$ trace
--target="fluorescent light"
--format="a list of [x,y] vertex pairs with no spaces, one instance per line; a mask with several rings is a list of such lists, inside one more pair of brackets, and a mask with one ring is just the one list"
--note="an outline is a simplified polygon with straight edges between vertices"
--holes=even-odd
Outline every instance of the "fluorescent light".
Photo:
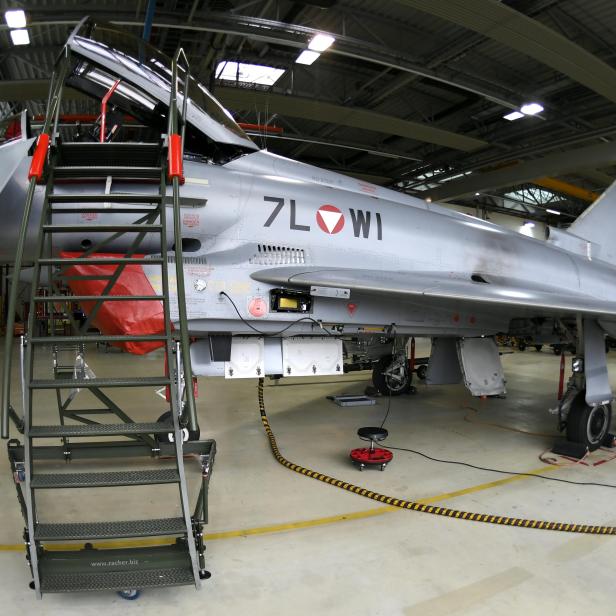
[[557,215],[561,215],[561,212],[557,211],[552,209],[546,208],[546,212],[552,214]]
[[321,53],[309,50],[303,50],[297,58],[295,62],[299,64],[308,65],[313,64],[320,55]]
[[14,45],[18,46],[19,45],[29,45],[30,41],[27,29],[14,29],[10,31],[10,35]]
[[525,115],[535,115],[543,111],[544,109],[542,105],[538,103],[534,102],[535,103],[528,103],[523,105],[519,110]]
[[522,113],[519,111],[514,111],[510,113],[503,116],[503,118],[508,120],[511,121],[524,117],[524,113]]
[[271,86],[280,78],[286,70],[263,65],[233,62],[229,61],[222,61],[217,65],[216,72],[216,78],[226,80],[257,84]]
[[327,34],[319,33],[313,37],[310,41],[308,45],[308,49],[317,52],[322,52],[326,50],[335,42],[335,38]]
[[476,191],[475,196],[480,196],[480,194],[481,193],[477,192]]
[[5,13],[5,20],[8,26],[13,29],[18,28],[25,28],[26,24],[26,19],[25,12],[20,9],[16,10],[7,10]]

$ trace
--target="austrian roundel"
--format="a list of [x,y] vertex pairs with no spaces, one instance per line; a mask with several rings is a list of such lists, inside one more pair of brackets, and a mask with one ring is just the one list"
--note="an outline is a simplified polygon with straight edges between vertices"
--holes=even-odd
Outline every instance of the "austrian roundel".
[[340,209],[332,205],[327,204],[320,207],[316,214],[316,218],[318,225],[323,232],[330,234],[335,234],[341,231],[344,226],[345,220],[344,216]]

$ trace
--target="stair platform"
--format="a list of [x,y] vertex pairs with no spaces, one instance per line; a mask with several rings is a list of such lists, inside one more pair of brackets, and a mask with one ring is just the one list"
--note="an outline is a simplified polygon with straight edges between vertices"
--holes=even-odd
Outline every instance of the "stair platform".
[[169,586],[194,585],[195,581],[188,550],[184,544],[179,543],[174,545],[139,548],[119,549],[87,549],[76,551],[44,551],[39,561],[41,593],[138,589]]

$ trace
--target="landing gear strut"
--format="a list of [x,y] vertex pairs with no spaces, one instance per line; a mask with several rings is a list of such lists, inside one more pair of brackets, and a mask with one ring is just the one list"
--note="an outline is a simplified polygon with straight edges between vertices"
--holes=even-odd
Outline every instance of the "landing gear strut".
[[606,441],[610,430],[612,392],[608,378],[605,348],[605,332],[597,322],[593,320],[578,318],[577,329],[578,338],[577,355],[572,358],[572,374],[567,385],[567,390],[559,406],[559,429],[566,429],[567,441],[578,443],[585,447],[587,451],[595,451]]
[[409,367],[405,352],[401,352],[394,355],[388,355],[381,357],[374,367],[372,377],[374,385],[381,394],[385,396],[397,396],[411,391],[412,374]]

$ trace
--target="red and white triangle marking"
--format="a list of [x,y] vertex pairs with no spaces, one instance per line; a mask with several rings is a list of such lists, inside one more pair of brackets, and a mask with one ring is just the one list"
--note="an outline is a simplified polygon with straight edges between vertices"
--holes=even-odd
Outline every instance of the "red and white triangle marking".
[[328,204],[320,207],[316,215],[318,226],[325,232],[329,234],[335,234],[341,231],[344,226],[344,216],[340,210],[336,207]]

